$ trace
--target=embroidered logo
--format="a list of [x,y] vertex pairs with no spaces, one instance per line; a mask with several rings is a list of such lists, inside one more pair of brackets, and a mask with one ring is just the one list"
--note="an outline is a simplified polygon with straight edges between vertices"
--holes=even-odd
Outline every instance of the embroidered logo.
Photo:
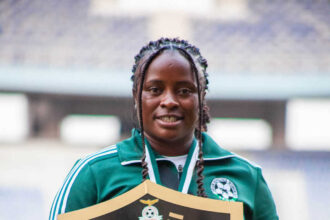
[[213,193],[219,197],[219,199],[227,201],[233,201],[237,200],[238,196],[237,190],[235,186],[229,179],[225,178],[214,178],[212,182],[210,187]]
[[152,206],[160,200],[157,199],[153,200],[149,200],[150,199],[146,200],[140,200],[141,203],[148,205],[149,206],[144,207],[142,211],[142,217],[139,217],[139,220],[162,220],[163,218],[159,213],[158,209],[154,206]]

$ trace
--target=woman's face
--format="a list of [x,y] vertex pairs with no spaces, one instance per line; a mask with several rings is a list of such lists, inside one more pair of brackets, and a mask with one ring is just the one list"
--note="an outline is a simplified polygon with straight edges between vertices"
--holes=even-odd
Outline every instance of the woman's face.
[[191,69],[190,63],[178,51],[165,51],[154,59],[147,70],[143,87],[142,96],[142,113],[144,129],[146,135],[148,139],[170,143],[187,143],[191,142],[198,119],[198,100],[197,87],[194,75]]

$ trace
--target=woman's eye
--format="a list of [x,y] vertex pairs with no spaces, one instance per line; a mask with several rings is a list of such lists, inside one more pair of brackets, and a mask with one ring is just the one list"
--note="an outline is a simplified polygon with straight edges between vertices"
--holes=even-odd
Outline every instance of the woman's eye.
[[183,95],[187,95],[191,93],[191,90],[187,88],[183,88],[179,90],[179,94]]
[[160,89],[156,87],[151,87],[150,89],[149,87],[149,91],[151,94],[155,94],[155,95],[160,93]]

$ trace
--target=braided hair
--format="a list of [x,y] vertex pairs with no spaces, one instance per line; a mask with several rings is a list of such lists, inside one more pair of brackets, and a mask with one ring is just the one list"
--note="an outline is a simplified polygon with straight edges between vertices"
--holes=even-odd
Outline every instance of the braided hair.
[[198,98],[199,116],[198,125],[195,129],[195,136],[198,140],[199,147],[198,160],[196,165],[197,169],[197,182],[198,188],[197,195],[203,197],[207,197],[203,185],[203,181],[204,177],[202,173],[204,169],[203,161],[202,138],[201,132],[207,130],[206,124],[208,123],[210,118],[209,113],[209,109],[205,102],[204,95],[208,87],[208,75],[206,71],[208,65],[206,59],[202,57],[198,48],[188,43],[187,41],[176,38],[171,39],[169,38],[161,38],[156,41],[150,41],[146,46],[142,47],[139,53],[135,57],[135,63],[132,69],[133,74],[131,78],[133,82],[133,93],[136,94],[137,100],[137,115],[141,133],[143,153],[141,160],[142,162],[142,177],[143,181],[146,180],[148,173],[146,158],[143,121],[142,118],[142,96],[143,84],[145,80],[145,76],[148,68],[152,61],[163,52],[166,50],[176,50],[184,57],[185,57],[190,64],[197,83]]

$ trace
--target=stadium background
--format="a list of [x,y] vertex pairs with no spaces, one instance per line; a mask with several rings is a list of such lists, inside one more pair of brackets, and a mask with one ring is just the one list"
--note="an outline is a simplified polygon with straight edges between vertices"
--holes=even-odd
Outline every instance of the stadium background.
[[330,46],[329,1],[323,0],[284,1],[246,0],[189,0],[174,1],[128,0],[1,0],[0,5],[0,219],[46,219],[53,197],[76,159],[112,143],[129,135],[129,130],[134,126],[131,109],[131,86],[130,77],[135,55],[142,45],[161,36],[182,37],[198,46],[209,62],[210,90],[208,96],[213,118],[209,132],[216,137],[222,146],[240,154],[262,166],[276,202],[281,219],[330,219],[329,203],[330,191],[330,134]]

